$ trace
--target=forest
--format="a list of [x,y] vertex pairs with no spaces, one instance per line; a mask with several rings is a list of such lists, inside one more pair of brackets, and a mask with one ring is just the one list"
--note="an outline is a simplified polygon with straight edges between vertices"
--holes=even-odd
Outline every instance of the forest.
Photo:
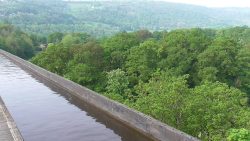
[[70,33],[75,32],[84,32],[90,34],[91,36],[98,37],[109,36],[122,31],[135,31],[143,29],[147,29],[151,31],[173,30],[179,28],[189,28],[193,27],[212,28],[218,28],[232,26],[250,25],[250,8],[211,8],[199,6],[183,4],[170,3],[159,1],[126,0],[85,0],[80,2],[55,0],[0,0],[0,21],[12,24],[21,28],[24,32],[48,36],[50,34],[56,32]]
[[[246,26],[220,29],[206,29],[200,28],[180,29],[169,31],[160,31],[151,32],[147,30],[140,30],[133,32],[120,32],[112,36],[100,38],[96,38],[86,33],[52,33],[46,38],[32,34],[28,34],[15,27],[10,25],[2,24],[0,27],[0,49],[6,50],[23,58],[28,59],[35,64],[95,91],[109,98],[124,104],[189,134],[205,141],[219,141],[223,140],[232,141],[250,141],[250,45],[250,28]],[[39,48],[39,44],[48,44],[48,47],[42,51]]]
[[46,44],[47,43],[47,39],[46,37],[33,34],[28,34],[24,32],[19,28],[17,28],[12,25],[0,23],[0,48],[18,56],[25,59],[29,59],[34,56],[37,52],[41,51],[41,48],[38,47],[42,44]]

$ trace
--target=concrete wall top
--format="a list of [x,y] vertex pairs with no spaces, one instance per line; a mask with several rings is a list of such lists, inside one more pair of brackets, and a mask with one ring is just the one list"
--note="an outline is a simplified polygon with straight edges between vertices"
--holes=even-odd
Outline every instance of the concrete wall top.
[[[5,120],[0,122],[4,122],[0,124],[2,125],[5,124],[5,126],[1,127],[0,125],[0,131],[2,134],[2,136],[0,136],[0,140],[9,141],[23,141],[23,139],[20,132],[17,127],[17,126],[14,121],[14,119],[13,119],[1,97],[0,98],[0,112],[3,114],[0,114],[4,117],[1,117]],[[3,127],[7,126],[6,127],[6,128]],[[8,135],[10,136],[5,136]]]

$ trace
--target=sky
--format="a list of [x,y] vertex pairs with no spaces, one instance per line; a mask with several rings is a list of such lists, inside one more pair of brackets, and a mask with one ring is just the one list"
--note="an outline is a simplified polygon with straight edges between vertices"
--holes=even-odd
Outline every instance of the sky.
[[250,0],[162,0],[160,1],[165,1],[179,3],[193,4],[198,5],[210,7],[250,7]]

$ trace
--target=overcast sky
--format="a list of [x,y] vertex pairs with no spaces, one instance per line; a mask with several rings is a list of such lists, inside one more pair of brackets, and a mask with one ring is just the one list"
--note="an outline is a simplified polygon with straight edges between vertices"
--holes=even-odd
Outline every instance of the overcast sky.
[[250,7],[250,0],[163,0],[161,1],[166,1],[179,3],[183,3],[199,5],[210,7]]

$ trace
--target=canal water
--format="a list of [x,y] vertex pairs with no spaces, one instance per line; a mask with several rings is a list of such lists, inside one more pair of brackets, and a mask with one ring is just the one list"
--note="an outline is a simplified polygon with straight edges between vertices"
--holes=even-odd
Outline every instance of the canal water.
[[95,108],[90,106],[71,95],[63,89],[58,87],[50,82],[35,75],[30,72],[19,67],[0,54],[0,94],[17,125],[25,141],[149,141],[149,139],[135,130],[112,118]]

